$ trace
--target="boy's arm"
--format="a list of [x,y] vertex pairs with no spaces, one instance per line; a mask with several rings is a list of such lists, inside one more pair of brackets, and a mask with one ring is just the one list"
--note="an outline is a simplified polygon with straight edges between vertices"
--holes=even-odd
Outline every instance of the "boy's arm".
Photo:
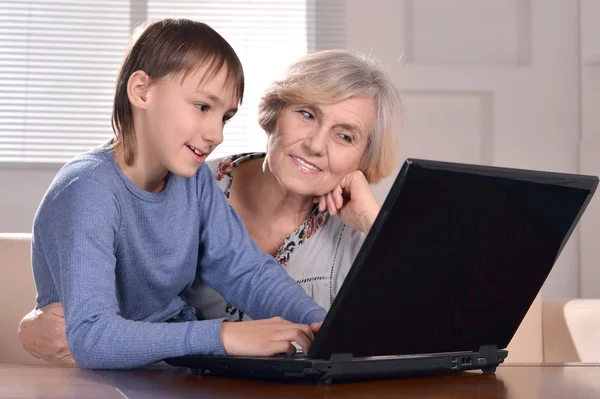
[[147,365],[166,358],[192,354],[225,354],[220,338],[222,320],[182,323],[154,323],[126,320],[119,315],[115,278],[115,243],[119,228],[120,215],[119,205],[113,192],[97,182],[86,178],[74,182],[48,204],[36,218],[34,234],[43,247],[46,262],[50,265],[65,312],[67,339],[74,358],[78,365],[85,368],[131,368]]
[[246,313],[254,319],[263,319],[278,316],[296,323],[309,324],[322,321],[326,314],[325,310],[317,305],[272,257],[260,251],[255,243],[249,236],[241,219],[229,204],[214,180],[207,166],[203,165],[198,174],[198,201],[200,209],[200,237],[199,270],[202,279],[221,294],[226,300]]

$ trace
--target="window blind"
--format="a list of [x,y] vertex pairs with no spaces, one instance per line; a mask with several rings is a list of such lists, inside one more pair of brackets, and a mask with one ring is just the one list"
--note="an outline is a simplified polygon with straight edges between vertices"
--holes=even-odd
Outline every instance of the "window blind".
[[129,5],[127,1],[113,0],[85,1],[42,1],[17,0],[13,1],[0,1],[0,162],[63,163],[76,154],[97,146],[111,137],[110,118],[114,86],[121,59],[130,34]]
[[0,162],[37,163],[65,163],[75,155],[101,144],[112,137],[110,120],[116,76],[134,24],[147,19],[152,20],[169,17],[193,19],[206,22],[228,40],[242,61],[246,79],[244,102],[237,115],[225,127],[223,143],[216,149],[211,158],[239,152],[265,150],[266,136],[257,124],[257,109],[259,98],[266,86],[292,62],[305,53],[325,48],[342,47],[345,33],[343,8],[345,3],[340,0],[216,0],[212,1],[106,0],[0,0]]

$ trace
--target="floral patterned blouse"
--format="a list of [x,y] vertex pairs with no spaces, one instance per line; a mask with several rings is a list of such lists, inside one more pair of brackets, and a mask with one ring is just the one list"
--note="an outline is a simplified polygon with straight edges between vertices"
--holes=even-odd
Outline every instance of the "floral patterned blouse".
[[[327,212],[321,213],[316,206],[314,210],[295,231],[286,238],[275,257],[277,261],[305,290],[321,306],[328,311],[365,238],[364,234],[347,226],[335,217],[330,217]],[[186,293],[184,299],[198,309],[199,319],[227,318],[231,321],[250,320],[243,312],[229,304],[213,289],[198,279]],[[245,161],[265,157],[265,153],[245,153],[206,162],[215,175],[217,183],[228,199],[234,175],[235,168]]]

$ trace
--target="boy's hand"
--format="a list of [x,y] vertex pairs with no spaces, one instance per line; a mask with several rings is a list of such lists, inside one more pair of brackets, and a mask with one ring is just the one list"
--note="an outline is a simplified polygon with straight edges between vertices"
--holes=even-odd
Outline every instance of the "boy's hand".
[[60,303],[52,303],[38,310],[33,310],[24,317],[20,323],[18,331],[19,338],[25,350],[32,355],[54,364],[75,364],[73,357],[68,345],[66,335],[66,325],[64,317],[64,311]]
[[235,356],[271,356],[276,354],[285,353],[291,356],[296,353],[296,349],[292,343],[295,342],[302,347],[303,352],[307,354],[314,337],[314,329],[318,329],[321,323],[314,323],[310,326],[302,324],[296,324],[285,320],[279,317],[269,319],[243,322],[223,322],[221,329],[221,340],[224,348],[228,355]]
[[310,326],[313,333],[316,334],[320,329],[323,323],[322,321],[317,323],[312,323]]

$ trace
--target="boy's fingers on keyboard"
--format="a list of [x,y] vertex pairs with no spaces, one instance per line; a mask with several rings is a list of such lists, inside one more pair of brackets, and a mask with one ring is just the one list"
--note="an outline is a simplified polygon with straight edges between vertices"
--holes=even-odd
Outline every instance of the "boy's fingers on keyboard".
[[[291,343],[295,341],[299,345],[300,345],[305,353],[307,352],[310,347],[312,341],[302,330],[298,329],[286,329],[288,330],[279,331],[276,335],[276,339],[280,341],[285,341],[289,343],[289,344],[293,346]],[[297,352],[295,346],[293,353]]]
[[315,334],[319,331],[323,323],[322,321],[317,323],[312,323],[310,326],[312,332]]
[[295,324],[291,323],[290,325],[282,325],[281,328],[283,330],[299,330],[303,332],[306,337],[308,337],[311,342],[314,340],[314,334],[310,326],[303,324]]
[[273,341],[271,347],[270,353],[265,354],[265,356],[277,356],[281,357],[288,356],[292,356],[296,353],[296,349],[290,342],[286,341]]
[[306,352],[315,336],[308,325],[295,324],[280,318],[278,320],[270,319],[234,323],[224,322],[221,327],[221,340],[226,353],[233,356],[271,356],[275,354],[284,352],[294,354],[297,349],[290,343],[296,341],[303,349]]

